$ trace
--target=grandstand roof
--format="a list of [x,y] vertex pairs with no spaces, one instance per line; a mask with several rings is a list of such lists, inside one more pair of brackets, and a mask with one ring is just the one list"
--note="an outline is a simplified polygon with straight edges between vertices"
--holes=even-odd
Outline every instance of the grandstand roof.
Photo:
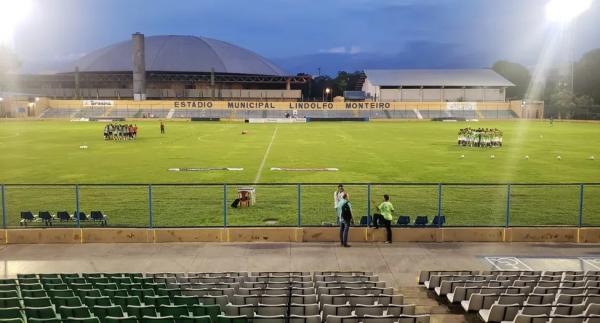
[[[216,73],[286,76],[285,72],[265,58],[251,51],[223,41],[204,37],[171,35],[145,37],[145,50],[146,70],[150,72],[211,72],[212,68]],[[65,72],[72,72],[77,66],[81,72],[117,72],[132,71],[132,40],[127,40],[92,52],[75,61]]]
[[478,87],[482,86],[493,87],[509,87],[515,85],[491,69],[441,69],[437,70],[431,69],[370,69],[365,71],[367,78],[371,84],[378,86],[459,86]]

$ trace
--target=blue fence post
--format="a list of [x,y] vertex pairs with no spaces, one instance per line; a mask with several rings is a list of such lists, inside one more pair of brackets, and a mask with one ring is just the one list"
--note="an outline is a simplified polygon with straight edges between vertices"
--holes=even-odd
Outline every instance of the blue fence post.
[[79,185],[77,185],[79,184],[75,185],[75,193],[76,211],[75,217],[76,219],[76,224],[79,229],[80,225],[80,208]]
[[582,227],[583,223],[583,216],[584,196],[584,184],[580,184],[579,197],[579,206],[578,223],[578,227]]
[[300,227],[301,227],[302,223],[301,214],[301,184],[297,184],[297,226]]
[[1,197],[2,217],[2,224],[3,228],[7,229],[7,214],[6,210],[5,193],[5,186],[3,183],[0,188],[1,192]]
[[226,227],[227,227],[227,188],[227,184],[224,184],[223,187],[223,226]]
[[438,227],[441,227],[442,225],[442,217],[441,219],[442,213],[442,190],[443,186],[441,182],[440,184],[439,182],[438,187]]
[[148,200],[149,218],[149,228],[153,228],[153,217],[152,198],[152,186],[150,183],[148,186]]
[[505,226],[507,229],[510,225],[510,217],[511,193],[511,184],[508,184],[507,189],[506,207],[505,218]]

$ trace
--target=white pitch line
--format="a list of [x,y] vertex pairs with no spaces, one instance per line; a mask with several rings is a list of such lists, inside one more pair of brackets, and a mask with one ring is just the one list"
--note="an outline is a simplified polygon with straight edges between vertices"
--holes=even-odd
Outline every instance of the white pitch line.
[[600,267],[592,262],[590,259],[598,259],[600,258],[592,257],[578,257],[580,260],[595,268],[600,270]]
[[276,126],[275,128],[269,144],[266,150],[261,163],[259,167],[259,169],[254,180],[255,184],[259,182],[263,169],[269,154],[276,135],[278,127]]
[[525,266],[526,270],[533,271],[533,270],[530,266],[526,264],[517,257],[485,257],[486,260],[493,266],[498,270],[523,270],[518,268],[512,269],[500,268],[502,267],[498,265],[502,263],[502,259],[510,260],[509,259],[516,261],[512,264],[509,264],[516,268],[515,264],[519,264]]

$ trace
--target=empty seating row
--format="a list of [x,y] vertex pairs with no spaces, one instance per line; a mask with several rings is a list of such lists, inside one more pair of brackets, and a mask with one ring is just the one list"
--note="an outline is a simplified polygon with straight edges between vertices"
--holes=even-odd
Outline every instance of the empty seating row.
[[[434,216],[432,222],[429,222],[428,216],[420,215],[415,217],[415,221],[411,223],[411,216],[401,215],[396,222],[396,226],[403,227],[411,226],[420,227],[431,226],[435,227],[442,226],[446,223],[446,216]],[[362,216],[360,220],[360,226],[374,226],[373,219],[374,218],[370,215],[366,216]]]
[[[41,223],[47,226],[51,226],[55,221],[64,222],[73,221],[77,221],[76,211],[70,214],[66,211],[60,211],[55,214],[52,214],[48,211],[39,211],[37,215],[32,213],[31,211],[22,211],[21,216],[20,225],[22,226],[37,222]],[[96,211],[91,211],[89,217],[87,216],[85,212],[78,212],[79,222],[85,222],[90,221],[99,223],[104,226],[107,225],[108,216],[100,211],[94,210]]]

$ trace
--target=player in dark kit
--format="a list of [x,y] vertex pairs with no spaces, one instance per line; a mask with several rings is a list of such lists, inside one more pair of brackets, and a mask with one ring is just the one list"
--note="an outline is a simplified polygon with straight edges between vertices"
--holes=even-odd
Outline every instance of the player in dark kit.
[[165,134],[165,126],[163,122],[161,120],[160,125],[160,130],[161,134]]

